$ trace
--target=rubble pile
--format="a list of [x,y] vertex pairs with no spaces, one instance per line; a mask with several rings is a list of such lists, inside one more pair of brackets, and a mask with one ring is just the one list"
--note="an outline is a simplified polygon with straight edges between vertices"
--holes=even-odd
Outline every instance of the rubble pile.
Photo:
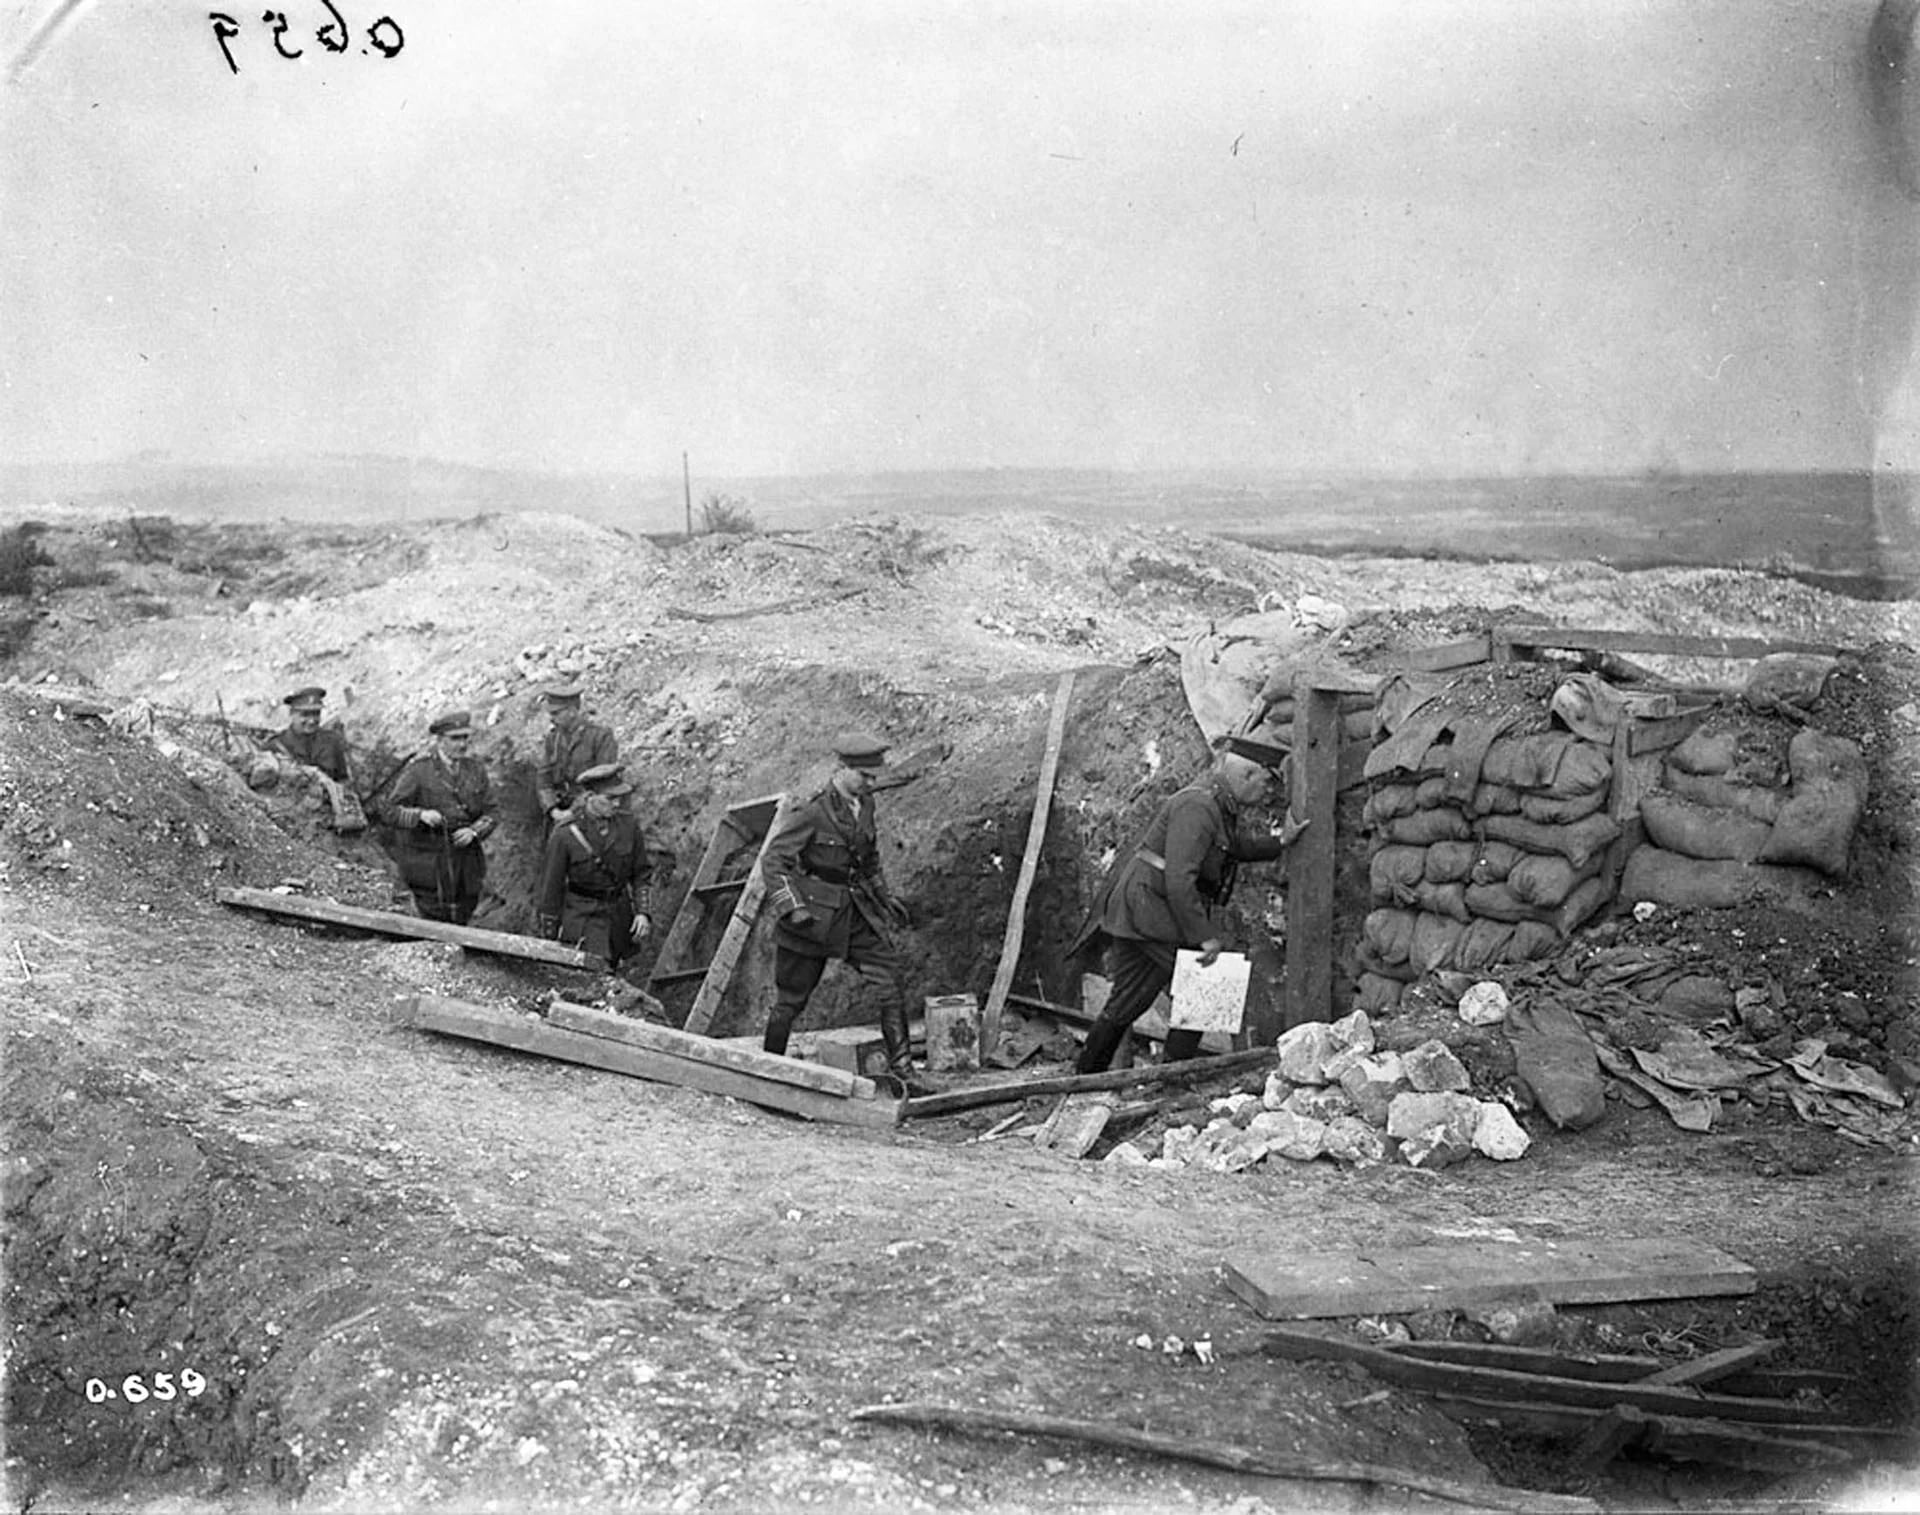
[[[1503,1162],[1523,1157],[1532,1143],[1507,1102],[1474,1097],[1470,1072],[1440,1038],[1430,1039],[1402,1052],[1380,1048],[1371,1018],[1357,1010],[1335,1023],[1303,1023],[1277,1039],[1279,1062],[1260,1095],[1244,1092],[1213,1101],[1214,1118],[1204,1127],[1178,1126],[1164,1132],[1160,1154],[1150,1158],[1132,1143],[1120,1143],[1105,1160],[1125,1165],[1239,1172],[1270,1157],[1308,1163],[1322,1156],[1361,1167],[1397,1160],[1418,1168],[1442,1168],[1477,1154]],[[1501,999],[1497,985],[1488,984],[1474,997],[1476,1011]]]

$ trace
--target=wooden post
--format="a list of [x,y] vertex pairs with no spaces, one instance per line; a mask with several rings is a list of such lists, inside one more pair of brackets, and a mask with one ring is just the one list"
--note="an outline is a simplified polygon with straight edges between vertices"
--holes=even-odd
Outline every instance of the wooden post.
[[1309,824],[1287,852],[1287,972],[1286,1025],[1331,1020],[1332,936],[1339,750],[1341,734],[1337,692],[1312,686],[1303,678],[1295,682],[1294,736],[1291,763],[1291,811]]
[[992,1053],[997,1041],[1000,1017],[1010,991],[1023,940],[1025,909],[1044,839],[1075,675],[1071,670],[1062,676],[1055,694],[1027,840],[1013,896],[996,976],[981,1016],[980,1052],[983,1059]]
[[690,465],[687,451],[683,451],[683,493],[685,505],[686,534],[690,540],[693,534],[693,525],[690,482]]

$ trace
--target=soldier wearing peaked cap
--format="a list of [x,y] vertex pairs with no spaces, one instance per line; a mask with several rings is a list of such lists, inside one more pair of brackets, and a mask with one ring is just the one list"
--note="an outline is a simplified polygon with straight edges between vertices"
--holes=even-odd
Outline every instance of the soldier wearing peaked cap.
[[550,722],[536,774],[536,795],[547,827],[561,826],[570,818],[581,775],[589,769],[616,763],[619,759],[618,743],[610,727],[586,719],[582,706],[583,690],[578,684],[551,685],[544,692]]
[[866,733],[847,733],[833,743],[837,765],[826,787],[786,813],[765,846],[762,868],[774,917],[776,1003],[769,1015],[762,1046],[771,1053],[785,1053],[791,1029],[823,975],[828,961],[839,957],[882,991],[880,1029],[891,1073],[912,1093],[921,1091],[911,1063],[904,963],[890,933],[908,924],[907,910],[890,894],[880,866],[872,789],[877,772],[884,766],[887,743]]
[[387,791],[383,811],[396,830],[394,858],[423,918],[468,924],[480,898],[487,868],[482,844],[498,824],[491,787],[484,764],[468,754],[473,733],[470,713],[453,711],[436,718],[429,726],[434,748],[407,761]]
[[298,763],[312,766],[337,783],[352,783],[352,775],[347,742],[339,728],[321,725],[326,690],[318,686],[307,686],[289,693],[282,702],[288,707],[288,726],[267,741],[268,748]]
[[540,933],[606,959],[615,972],[651,930],[651,867],[640,826],[628,807],[632,786],[617,763],[594,766],[578,775],[579,793],[572,818],[556,826],[547,840],[537,911]]
[[[1077,1064],[1078,1073],[1104,1072],[1130,1027],[1171,984],[1179,948],[1199,949],[1202,964],[1212,964],[1223,947],[1216,915],[1230,897],[1237,863],[1276,859],[1307,824],[1289,817],[1279,832],[1249,836],[1240,826],[1243,808],[1270,800],[1285,751],[1232,736],[1217,743],[1210,771],[1172,796],[1099,890],[1070,955],[1085,953],[1103,938],[1112,944],[1113,984],[1109,1000],[1091,1030]],[[1201,1032],[1176,1028],[1168,1033],[1164,1057],[1170,1061],[1197,1056]]]

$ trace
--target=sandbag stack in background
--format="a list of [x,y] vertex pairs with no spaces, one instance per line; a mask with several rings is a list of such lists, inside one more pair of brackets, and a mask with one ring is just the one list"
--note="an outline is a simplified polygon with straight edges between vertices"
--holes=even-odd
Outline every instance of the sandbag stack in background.
[[1611,747],[1553,728],[1544,702],[1490,710],[1451,703],[1443,696],[1413,707],[1369,755],[1365,772],[1372,786],[1362,821],[1369,835],[1371,912],[1366,920],[1360,952],[1359,1007],[1373,1011],[1397,1005],[1402,986],[1438,969],[1483,974],[1494,966],[1549,957],[1572,932],[1595,916],[1614,898],[1607,856],[1621,829],[1607,812],[1614,779]]
[[1824,887],[1846,873],[1849,847],[1868,795],[1868,772],[1858,744],[1776,716],[1728,715],[1692,734],[1665,756],[1658,784],[1639,801],[1646,842],[1629,856],[1620,889],[1624,898],[1680,907],[1708,908],[1738,905],[1764,891],[1779,893]]

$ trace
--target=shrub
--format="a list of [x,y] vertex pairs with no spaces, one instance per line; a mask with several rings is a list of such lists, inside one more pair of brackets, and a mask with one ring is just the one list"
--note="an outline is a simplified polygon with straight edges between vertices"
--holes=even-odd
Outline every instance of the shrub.
[[716,493],[706,495],[702,502],[702,518],[704,530],[710,534],[755,534],[759,528],[747,501],[741,497]]

